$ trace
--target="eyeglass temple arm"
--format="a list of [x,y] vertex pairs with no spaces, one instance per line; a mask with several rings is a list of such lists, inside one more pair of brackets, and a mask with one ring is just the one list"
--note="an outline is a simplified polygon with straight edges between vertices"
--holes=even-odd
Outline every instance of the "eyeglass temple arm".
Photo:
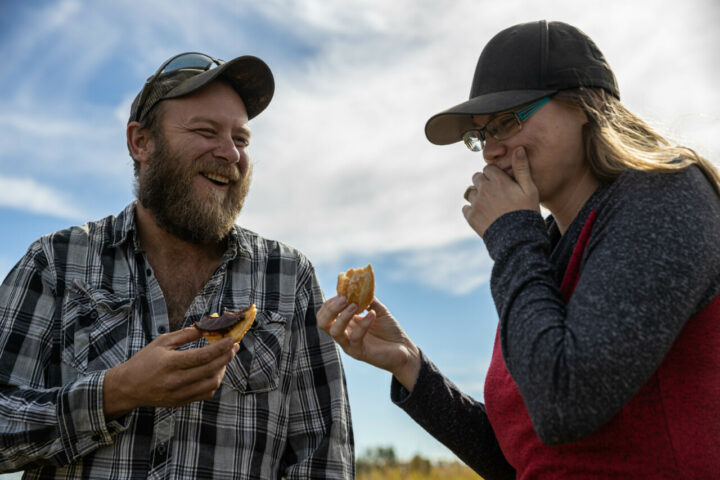
[[516,114],[520,120],[525,121],[533,114],[550,100],[550,97],[545,97],[541,99],[516,111]]

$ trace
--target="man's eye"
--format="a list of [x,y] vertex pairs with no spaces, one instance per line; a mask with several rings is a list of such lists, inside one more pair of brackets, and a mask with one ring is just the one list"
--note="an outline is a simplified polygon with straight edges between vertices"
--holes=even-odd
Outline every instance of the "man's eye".
[[215,134],[214,130],[210,129],[196,129],[195,132],[203,136],[207,137],[212,136]]
[[249,145],[249,139],[241,137],[236,137],[234,141],[235,141],[236,145],[242,146],[244,147]]

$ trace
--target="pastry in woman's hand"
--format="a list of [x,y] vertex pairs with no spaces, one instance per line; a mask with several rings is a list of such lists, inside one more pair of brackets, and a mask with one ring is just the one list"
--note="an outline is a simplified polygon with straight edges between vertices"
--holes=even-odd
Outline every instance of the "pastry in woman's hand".
[[338,295],[346,297],[348,304],[355,303],[358,307],[357,312],[361,312],[369,307],[374,298],[374,289],[375,285],[374,278],[374,274],[370,264],[365,267],[357,269],[351,269],[338,275],[337,288]]

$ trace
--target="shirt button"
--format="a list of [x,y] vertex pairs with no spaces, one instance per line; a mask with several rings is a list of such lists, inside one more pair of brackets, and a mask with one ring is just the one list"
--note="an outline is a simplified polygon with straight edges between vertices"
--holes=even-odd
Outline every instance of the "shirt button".
[[146,271],[147,276],[152,276],[152,271],[149,267]]
[[162,443],[158,445],[156,450],[159,455],[164,456],[167,452],[167,443]]
[[158,327],[158,332],[161,334],[163,334],[167,332],[167,327],[163,325],[162,325]]

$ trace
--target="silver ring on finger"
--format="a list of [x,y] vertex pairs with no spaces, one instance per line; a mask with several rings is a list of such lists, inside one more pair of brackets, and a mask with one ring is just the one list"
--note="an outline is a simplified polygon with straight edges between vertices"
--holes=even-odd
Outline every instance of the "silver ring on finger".
[[466,201],[470,202],[470,201],[469,197],[471,192],[477,192],[477,189],[473,184],[466,189],[463,196]]

